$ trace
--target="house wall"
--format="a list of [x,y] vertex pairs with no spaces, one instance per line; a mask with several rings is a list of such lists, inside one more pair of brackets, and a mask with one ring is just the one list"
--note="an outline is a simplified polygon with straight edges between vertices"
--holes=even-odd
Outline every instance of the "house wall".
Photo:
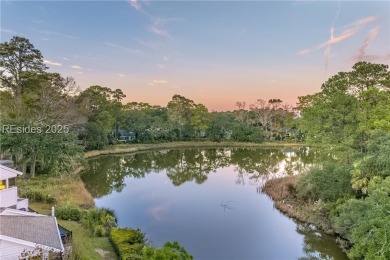
[[3,240],[0,240],[0,259],[3,260],[15,260],[19,259],[18,257],[20,256],[22,252],[26,249],[29,251],[35,250],[34,249],[34,247],[32,247],[15,243]]
[[9,207],[13,206],[17,204],[17,187],[13,187],[8,189],[2,190],[0,192],[0,207]]
[[28,200],[29,199],[18,199],[17,204],[17,209],[24,209],[28,210],[29,205]]

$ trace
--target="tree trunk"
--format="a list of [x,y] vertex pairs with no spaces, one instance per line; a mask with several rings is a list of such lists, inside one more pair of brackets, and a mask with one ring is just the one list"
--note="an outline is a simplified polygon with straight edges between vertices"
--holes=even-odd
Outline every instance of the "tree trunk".
[[34,178],[35,176],[36,159],[36,155],[33,155],[33,157],[31,161],[30,172],[31,177]]

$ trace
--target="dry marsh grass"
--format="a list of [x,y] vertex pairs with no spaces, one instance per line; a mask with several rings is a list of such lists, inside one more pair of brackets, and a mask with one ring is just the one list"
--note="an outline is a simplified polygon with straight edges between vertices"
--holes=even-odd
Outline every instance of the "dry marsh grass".
[[85,187],[83,182],[82,182],[78,173],[66,174],[59,176],[40,176],[33,179],[22,178],[18,179],[17,184],[20,197],[27,197],[31,201],[37,203],[41,203],[53,205],[56,205],[64,203],[71,203],[83,207],[91,207],[94,203],[91,195]]
[[300,177],[298,174],[294,176],[289,176],[268,180],[261,190],[273,199],[275,207],[283,213],[290,217],[291,217],[300,221],[310,223],[315,225],[328,234],[334,234],[331,224],[326,212],[323,208],[323,204],[320,202],[308,202],[301,199],[297,198],[295,188],[296,183]]

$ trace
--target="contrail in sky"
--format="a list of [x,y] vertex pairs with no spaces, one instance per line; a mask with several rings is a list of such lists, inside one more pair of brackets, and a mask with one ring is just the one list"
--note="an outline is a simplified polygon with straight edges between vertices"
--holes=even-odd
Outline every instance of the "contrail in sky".
[[[336,23],[341,12],[341,6],[339,1],[337,12],[332,24],[332,26],[330,30],[330,38],[329,42],[334,42],[334,31],[335,23]],[[327,74],[329,62],[331,55],[331,45],[333,44],[329,44],[325,50],[324,52],[325,64],[325,77]]]
[[365,40],[363,44],[358,50],[358,54],[357,59],[358,61],[362,61],[365,57],[365,51],[369,46],[371,42],[375,39],[379,32],[380,28],[378,27],[373,29],[372,29],[369,34]]

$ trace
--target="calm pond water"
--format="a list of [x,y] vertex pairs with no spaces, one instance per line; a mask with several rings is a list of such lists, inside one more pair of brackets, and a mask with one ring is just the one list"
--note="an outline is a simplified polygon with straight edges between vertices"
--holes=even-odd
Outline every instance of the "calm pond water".
[[114,209],[118,217],[118,225],[139,228],[146,233],[150,242],[156,246],[161,246],[167,241],[179,241],[195,259],[265,259],[269,260],[298,259],[347,259],[335,243],[333,238],[320,232],[310,225],[299,223],[285,216],[273,207],[273,201],[260,191],[265,180],[288,174],[296,174],[309,166],[315,154],[307,149],[250,149],[195,149],[155,151],[128,155],[104,156],[88,160],[89,166],[82,176],[84,183],[95,199],[96,206]]

